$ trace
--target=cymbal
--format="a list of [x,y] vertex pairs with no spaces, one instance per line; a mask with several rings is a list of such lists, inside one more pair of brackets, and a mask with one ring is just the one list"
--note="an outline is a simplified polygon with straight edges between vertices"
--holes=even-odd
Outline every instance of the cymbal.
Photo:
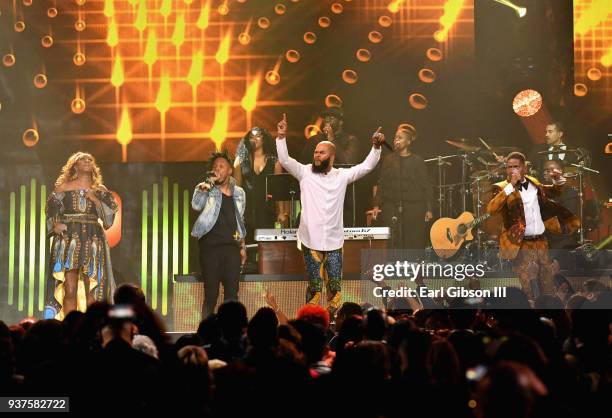
[[504,154],[516,151],[520,150],[519,149],[518,147],[510,146],[492,146],[491,145],[490,150],[484,150],[486,151],[490,151],[491,153]]
[[469,140],[464,138],[456,138],[458,139],[448,140],[444,141],[451,145],[463,150],[467,152],[474,152],[479,151],[482,147],[471,144]]
[[560,150],[546,150],[537,152],[537,154],[543,155],[544,154],[555,154],[572,153],[576,153],[579,151],[576,149],[567,149],[563,150],[559,149]]
[[479,170],[471,173],[470,174],[470,178],[474,179],[477,178],[484,176],[491,173],[491,171],[489,170]]

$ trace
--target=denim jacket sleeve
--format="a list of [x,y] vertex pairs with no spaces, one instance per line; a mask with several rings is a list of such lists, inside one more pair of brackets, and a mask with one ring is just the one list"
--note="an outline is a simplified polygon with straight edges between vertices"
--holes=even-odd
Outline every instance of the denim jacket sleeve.
[[204,191],[199,188],[198,189],[197,185],[194,191],[191,204],[193,209],[197,211],[201,211],[204,207],[209,193],[208,191]]
[[234,186],[234,199],[236,207],[237,213],[237,219],[239,231],[242,239],[246,237],[246,230],[244,222],[244,217],[246,202],[246,195],[243,189],[238,186]]

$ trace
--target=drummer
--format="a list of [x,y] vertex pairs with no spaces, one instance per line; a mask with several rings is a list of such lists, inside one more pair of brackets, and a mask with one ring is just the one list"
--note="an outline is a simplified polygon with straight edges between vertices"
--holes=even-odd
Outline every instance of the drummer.
[[544,162],[552,160],[558,160],[567,165],[573,163],[577,163],[578,158],[574,150],[570,150],[566,144],[565,127],[560,121],[554,121],[546,125],[545,133],[546,143],[538,145],[534,148],[530,159],[534,163],[534,167],[538,172],[543,174],[544,166]]

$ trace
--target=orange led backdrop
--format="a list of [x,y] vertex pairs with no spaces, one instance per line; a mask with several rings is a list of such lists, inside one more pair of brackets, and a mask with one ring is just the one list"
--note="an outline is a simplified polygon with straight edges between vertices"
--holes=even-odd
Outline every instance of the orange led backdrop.
[[574,76],[575,82],[573,91],[575,96],[582,97],[589,95],[595,95],[604,102],[608,110],[612,109],[612,0],[574,0]]
[[[457,66],[468,68],[472,58],[474,34],[473,0],[324,0],[315,2],[300,0],[42,0],[33,2],[10,0],[0,3],[2,71],[15,104],[0,94],[0,119],[6,117],[18,140],[18,153],[25,145],[35,152],[60,160],[65,152],[85,148],[103,161],[198,161],[206,159],[214,149],[226,148],[233,152],[239,139],[255,124],[273,131],[281,114],[287,112],[290,117],[290,137],[303,141],[321,128],[318,113],[326,106],[343,106],[356,131],[368,129],[386,115],[369,112],[371,101],[377,94],[385,94],[386,111],[395,113],[390,119],[417,126],[446,104],[434,96],[455,80],[445,76],[448,71],[456,74]],[[398,80],[392,88],[378,86],[384,80]]]

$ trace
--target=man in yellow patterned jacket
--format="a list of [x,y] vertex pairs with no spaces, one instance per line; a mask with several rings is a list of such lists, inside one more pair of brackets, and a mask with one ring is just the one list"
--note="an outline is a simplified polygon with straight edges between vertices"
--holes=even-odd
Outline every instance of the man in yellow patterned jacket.
[[576,230],[580,225],[579,219],[565,208],[556,203],[553,199],[560,195],[565,181],[559,170],[552,174],[553,185],[543,185],[536,179],[526,175],[526,158],[522,153],[514,152],[508,155],[506,164],[507,180],[495,184],[493,192],[494,196],[487,206],[487,213],[501,213],[503,220],[502,230],[500,236],[500,256],[505,259],[514,260],[514,270],[518,275],[522,287],[530,299],[534,299],[541,292],[548,294],[553,294],[552,273],[552,263],[548,256],[548,244],[544,231],[560,234],[568,234]]

